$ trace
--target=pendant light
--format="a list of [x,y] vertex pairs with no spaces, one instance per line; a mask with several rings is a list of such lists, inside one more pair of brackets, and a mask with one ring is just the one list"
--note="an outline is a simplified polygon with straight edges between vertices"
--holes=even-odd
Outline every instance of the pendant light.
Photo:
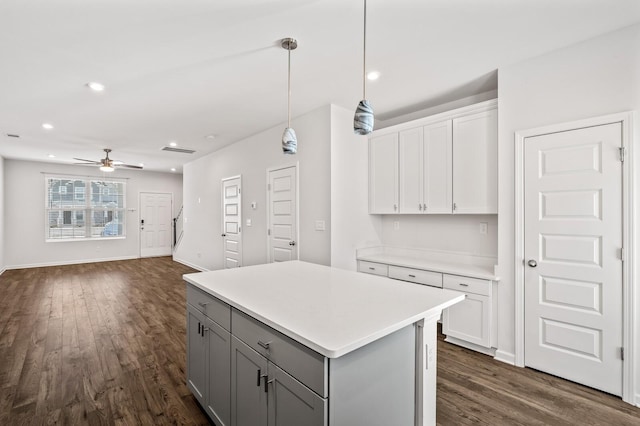
[[366,0],[364,0],[364,26],[363,49],[363,98],[357,106],[354,118],[354,133],[361,135],[367,135],[373,131],[374,123],[374,117],[373,110],[366,97],[366,15],[367,17],[366,8]]
[[284,131],[282,138],[282,147],[284,154],[296,154],[297,150],[297,138],[294,130],[291,126],[291,50],[297,49],[297,41],[292,38],[284,38],[281,43],[282,47],[288,51],[288,117],[287,126]]

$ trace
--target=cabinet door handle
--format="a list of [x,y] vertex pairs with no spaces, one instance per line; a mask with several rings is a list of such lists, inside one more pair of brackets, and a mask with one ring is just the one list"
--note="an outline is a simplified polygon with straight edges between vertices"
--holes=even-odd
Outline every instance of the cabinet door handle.
[[198,326],[198,333],[200,336],[201,332],[201,324],[199,321]]
[[468,287],[469,285],[465,283],[459,283],[460,286],[464,287]]
[[393,207],[394,211],[397,211],[397,204],[394,204]]
[[211,303],[212,302],[198,302],[198,305],[202,307],[202,308],[206,308],[207,305]]
[[257,372],[257,386],[259,387],[261,383],[261,377],[262,377],[261,373],[261,369],[258,369]]
[[426,204],[423,204],[423,209],[426,213],[427,208]]
[[455,203],[453,203],[453,211],[457,210],[457,204]]
[[265,394],[266,393],[268,393],[268,385],[272,383],[275,380],[273,379],[269,380],[265,380],[264,387]]
[[416,276],[411,274],[407,275],[411,278],[416,278]]
[[369,270],[375,271],[375,267],[369,267]]
[[266,350],[269,350],[270,348],[270,343],[272,342],[263,342],[259,340],[257,341],[258,345]]
[[422,204],[419,204],[419,209],[421,212],[422,208]]

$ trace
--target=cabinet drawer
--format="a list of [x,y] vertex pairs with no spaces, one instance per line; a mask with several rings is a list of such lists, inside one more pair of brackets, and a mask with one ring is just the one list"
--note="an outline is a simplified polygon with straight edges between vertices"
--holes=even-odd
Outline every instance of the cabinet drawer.
[[372,274],[376,275],[387,276],[388,274],[388,265],[377,263],[365,261],[358,261],[358,271],[360,272]]
[[201,290],[189,283],[186,283],[187,302],[226,329],[230,331],[231,315],[231,310],[229,305],[210,295]]
[[461,291],[469,293],[487,296],[491,296],[491,281],[474,278],[452,275],[444,274],[443,283],[444,288]]
[[327,397],[328,386],[326,382],[327,370],[323,356],[266,325],[235,309],[232,309],[232,334],[295,378],[323,397]]
[[388,276],[391,278],[413,282],[420,284],[443,288],[443,280],[442,273],[402,267],[389,266],[389,272]]

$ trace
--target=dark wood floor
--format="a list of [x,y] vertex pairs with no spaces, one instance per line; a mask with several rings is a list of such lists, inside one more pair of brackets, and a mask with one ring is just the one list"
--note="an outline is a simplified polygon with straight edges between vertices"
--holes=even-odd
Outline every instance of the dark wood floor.
[[[0,278],[0,425],[62,424],[67,425],[208,424],[206,418],[185,385],[185,293],[181,275],[192,270],[167,258],[137,260],[7,271]],[[640,409],[624,404],[620,399],[535,371],[513,367],[476,353],[440,341],[438,348],[438,425],[640,425]]]

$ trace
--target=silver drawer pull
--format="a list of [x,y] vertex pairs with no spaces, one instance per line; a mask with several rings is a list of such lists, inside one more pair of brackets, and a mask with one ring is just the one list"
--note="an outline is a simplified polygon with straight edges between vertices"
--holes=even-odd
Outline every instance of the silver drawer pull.
[[270,343],[272,342],[263,342],[259,340],[257,341],[258,345],[266,350],[269,350],[270,348]]
[[407,275],[411,278],[416,278],[416,276],[411,274]]
[[198,302],[198,306],[199,305],[203,308],[204,308],[209,304],[212,302]]
[[468,287],[469,285],[465,283],[459,283],[459,285],[464,287]]
[[371,270],[375,271],[375,268],[373,267],[369,267],[369,270]]

